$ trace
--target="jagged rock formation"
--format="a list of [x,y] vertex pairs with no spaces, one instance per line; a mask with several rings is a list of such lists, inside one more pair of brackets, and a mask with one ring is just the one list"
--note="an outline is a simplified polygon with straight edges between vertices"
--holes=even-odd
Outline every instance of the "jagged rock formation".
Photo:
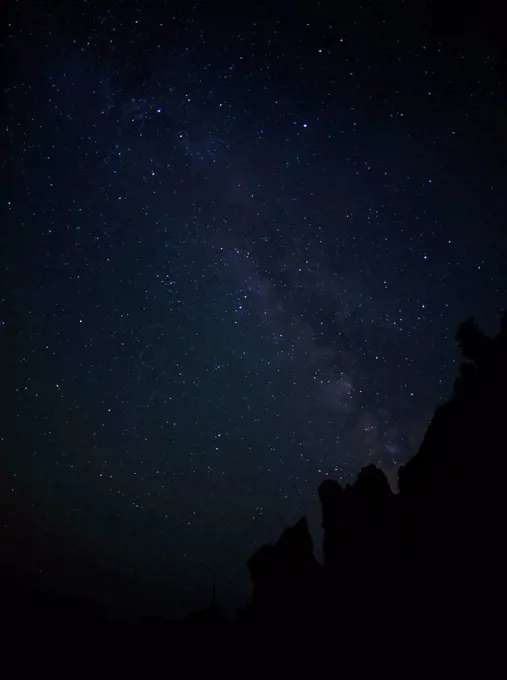
[[440,624],[468,620],[492,604],[503,575],[505,561],[500,533],[505,501],[500,463],[507,450],[504,424],[507,420],[507,316],[505,312],[497,337],[491,338],[483,334],[473,319],[468,319],[459,327],[456,338],[466,360],[461,366],[452,397],[437,409],[418,452],[398,473],[399,495],[393,493],[383,472],[371,464],[362,470],[354,484],[343,488],[335,481],[326,480],[319,488],[322,515],[324,564],[321,568],[315,560],[305,518],[284,533],[276,545],[264,546],[248,561],[253,585],[253,602],[239,620],[295,622],[295,612],[327,620],[339,611],[349,622],[352,616],[380,623],[386,610],[402,621],[422,621],[430,614],[434,622],[437,614]]
[[313,555],[313,543],[310,535],[306,518],[302,517],[293,527],[286,528],[276,544],[264,545],[250,558],[248,565],[253,586],[253,605],[240,614],[241,621],[260,621],[265,614],[270,616],[273,622],[283,616],[290,616],[293,621],[304,619],[310,615],[319,597],[321,567]]

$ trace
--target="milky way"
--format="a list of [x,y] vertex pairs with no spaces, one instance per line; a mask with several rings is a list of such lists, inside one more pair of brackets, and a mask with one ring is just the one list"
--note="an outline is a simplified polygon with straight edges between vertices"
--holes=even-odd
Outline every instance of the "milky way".
[[[203,601],[213,580],[226,600],[237,604],[247,593],[247,559],[258,544],[276,538],[285,525],[308,513],[318,543],[317,485],[327,476],[349,481],[368,461],[379,464],[390,474],[415,452],[436,404],[451,392],[458,358],[453,335],[458,322],[472,314],[492,330],[506,299],[505,239],[500,228],[507,204],[502,185],[505,95],[500,48],[474,18],[464,16],[459,36],[429,11],[391,2],[382,10],[314,5],[311,13],[279,8],[157,3],[19,3],[12,6],[4,37],[9,60],[3,126],[4,172],[2,250],[2,455],[18,505],[55,518],[95,550],[109,570],[163,593],[175,613]],[[41,556],[40,575],[51,569]]]

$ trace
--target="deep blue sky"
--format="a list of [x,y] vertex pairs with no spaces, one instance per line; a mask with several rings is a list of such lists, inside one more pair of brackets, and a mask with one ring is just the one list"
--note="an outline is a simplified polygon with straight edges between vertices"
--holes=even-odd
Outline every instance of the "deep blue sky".
[[314,2],[301,9],[239,3],[12,3],[2,37],[7,61],[2,112],[1,446],[4,531],[25,543],[9,543],[13,562],[24,560],[44,583],[63,571],[82,588],[113,597],[112,582],[152,594],[174,614],[206,601],[213,581],[223,602],[234,606],[248,596],[247,559],[258,545],[277,538],[284,526],[307,514],[319,544],[317,486],[327,475],[349,481],[366,462],[379,462],[390,474],[415,452],[437,402],[450,393],[459,357],[453,341],[456,324],[472,313],[491,332],[507,299],[505,82],[505,57],[493,18],[463,12],[462,3],[386,2],[381,6]]

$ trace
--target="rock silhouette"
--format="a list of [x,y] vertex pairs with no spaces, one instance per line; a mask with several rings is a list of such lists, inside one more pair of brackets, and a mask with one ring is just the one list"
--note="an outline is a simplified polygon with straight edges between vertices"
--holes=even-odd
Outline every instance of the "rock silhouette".
[[264,615],[269,615],[272,622],[290,616],[293,621],[300,620],[312,615],[315,603],[318,599],[320,583],[321,567],[313,555],[313,544],[306,519],[303,517],[292,527],[286,529],[276,544],[263,546],[250,558],[248,565],[253,586],[253,605],[242,612],[239,618],[244,621],[261,621]]
[[492,338],[482,332],[472,317],[458,327],[456,339],[464,357],[451,397],[437,409],[417,454],[398,471],[398,494],[393,493],[383,472],[373,465],[363,468],[354,484],[342,488],[336,481],[326,480],[318,487],[322,516],[324,565],[320,566],[312,558],[311,541],[304,518],[285,532],[276,546],[264,546],[256,552],[249,562],[253,591],[252,604],[239,616],[240,621],[271,623],[283,619],[287,625],[295,621],[295,610],[328,622],[340,611],[340,621],[352,624],[355,618],[381,624],[386,611],[394,612],[397,620],[413,624],[431,618],[434,624],[464,623],[493,607],[506,565],[500,531],[505,504],[500,463],[507,452],[504,422],[507,418],[507,313],[503,314],[498,335]]

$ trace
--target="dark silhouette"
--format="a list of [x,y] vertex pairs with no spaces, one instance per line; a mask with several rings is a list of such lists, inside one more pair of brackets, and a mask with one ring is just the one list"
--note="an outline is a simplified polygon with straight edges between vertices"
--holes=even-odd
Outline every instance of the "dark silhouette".
[[313,545],[306,519],[302,518],[292,527],[286,529],[276,544],[263,546],[250,558],[248,565],[253,586],[253,605],[240,612],[239,618],[244,621],[261,621],[266,614],[273,623],[289,615],[293,622],[304,620],[316,612],[314,605],[319,600],[322,568],[313,556]]
[[505,505],[499,464],[507,452],[504,425],[507,415],[507,313],[503,314],[498,335],[492,339],[482,332],[472,317],[458,327],[456,340],[465,358],[454,386],[454,394],[437,409],[417,454],[398,471],[399,494],[393,493],[383,472],[373,465],[363,468],[354,484],[343,488],[335,481],[325,480],[319,488],[322,515],[324,563],[322,567],[315,562],[305,519],[285,531],[277,544],[261,547],[248,562],[254,591],[252,604],[240,614],[239,622],[301,622],[301,617],[313,616],[313,622],[338,620],[350,626],[355,620],[382,625],[388,610],[400,622],[414,625],[430,619],[434,626],[469,622],[494,607],[505,561],[500,534]]

